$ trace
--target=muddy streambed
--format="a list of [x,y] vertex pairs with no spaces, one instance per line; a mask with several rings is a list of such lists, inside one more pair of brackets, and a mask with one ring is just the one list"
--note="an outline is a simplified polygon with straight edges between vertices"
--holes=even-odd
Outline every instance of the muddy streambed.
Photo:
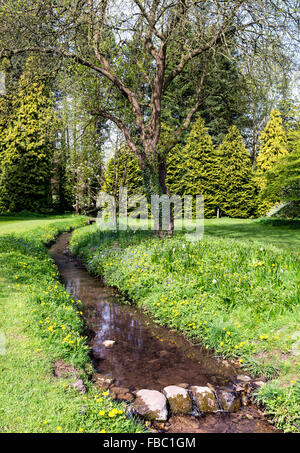
[[[90,335],[90,344],[95,371],[116,378],[115,386],[128,388],[132,391],[143,389],[161,390],[168,385],[187,383],[191,385],[204,386],[208,383],[218,387],[227,386],[233,382],[239,370],[226,361],[219,361],[209,352],[199,346],[194,346],[179,333],[157,325],[145,314],[133,306],[121,304],[119,293],[113,288],[106,286],[101,279],[90,275],[80,261],[68,252],[70,233],[61,235],[49,251],[59,270],[62,281],[70,294],[83,302],[83,312],[86,325]],[[173,416],[165,425],[159,427],[166,432],[210,432],[275,432],[272,427],[254,405],[243,408],[234,414],[225,413],[209,414],[201,417],[189,416]],[[106,349],[102,343],[106,340],[112,340],[116,342],[112,348]]]

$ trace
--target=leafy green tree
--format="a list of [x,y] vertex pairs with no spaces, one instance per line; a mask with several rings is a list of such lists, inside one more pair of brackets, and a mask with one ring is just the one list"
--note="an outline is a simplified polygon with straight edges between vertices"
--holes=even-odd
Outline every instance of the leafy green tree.
[[278,160],[272,169],[265,173],[267,182],[263,195],[268,198],[277,199],[287,204],[279,211],[279,215],[285,215],[295,217],[300,217],[300,123],[299,120],[297,126],[289,130],[287,135],[288,141],[288,146],[289,154],[285,155]]
[[278,201],[276,197],[271,194],[267,196],[265,191],[268,181],[266,176],[266,172],[270,171],[278,161],[280,159],[288,154],[287,143],[287,138],[280,112],[278,109],[272,110],[270,119],[264,130],[260,135],[260,149],[256,164],[256,181],[259,189],[258,204],[258,215],[264,215],[269,212],[271,208],[275,206]]
[[27,61],[22,75],[19,80],[17,93],[13,101],[13,117],[6,129],[5,134],[1,133],[1,148],[0,209],[8,211],[18,211],[22,210],[39,211],[48,207],[51,203],[51,167],[53,151],[52,140],[53,122],[54,124],[53,101],[47,80],[39,66],[39,59],[31,56]]
[[134,155],[126,145],[123,145],[115,151],[115,156],[108,161],[104,177],[103,190],[109,194],[114,195],[118,200],[118,196],[120,187],[126,187],[127,189],[128,196],[140,194],[144,192],[142,175],[138,163],[136,156]]
[[96,210],[96,200],[101,187],[104,169],[103,158],[103,145],[106,139],[107,130],[106,121],[93,113],[99,90],[99,81],[94,77],[88,77],[81,67],[73,65],[65,63],[65,71],[67,68],[67,74],[63,71],[56,77],[57,95],[57,105],[59,109],[59,131],[55,155],[54,180],[54,197],[56,209],[61,211],[73,209],[77,212],[94,214]]
[[220,178],[221,182],[218,191],[220,203],[221,214],[229,217],[240,218],[248,218],[254,214],[256,199],[255,187],[252,168],[250,159],[250,155],[246,148],[242,137],[237,127],[232,125],[219,148],[219,152],[221,161],[220,174]]
[[185,147],[182,150],[177,146],[169,156],[169,160],[167,181],[170,194],[185,195],[204,195],[205,203],[204,209],[205,217],[216,217],[220,201],[218,195],[218,191],[220,172],[220,160],[219,156],[206,127],[204,119],[199,117],[195,122],[187,139]]
[[207,70],[207,74],[205,78],[201,97],[202,101],[199,108],[200,115],[204,118],[205,122],[214,144],[220,144],[225,137],[229,128],[233,125],[241,128],[246,124],[247,108],[247,102],[246,83],[244,77],[233,56],[231,61],[228,57],[221,55],[210,61]]
[[[89,72],[96,72],[100,81],[108,81],[100,92],[97,107],[98,114],[115,124],[123,133],[128,145],[138,158],[148,199],[153,194],[166,194],[166,157],[159,152],[159,144],[162,116],[165,105],[165,95],[174,83],[180,82],[184,69],[195,61],[205,58],[209,61],[215,55],[222,55],[238,44],[238,58],[245,54],[244,65],[251,59],[266,64],[266,60],[275,59],[279,50],[288,41],[286,53],[292,57],[295,39],[298,23],[294,0],[279,2],[261,1],[253,2],[234,0],[226,2],[220,0],[200,2],[196,1],[144,0],[129,0],[120,3],[126,7],[113,8],[114,1],[84,0],[75,2],[70,0],[56,1],[54,7],[38,2],[18,2],[17,9],[15,0],[6,0],[5,7],[0,14],[0,58],[11,57],[30,51],[60,57],[64,62],[68,59],[85,68]],[[197,82],[193,87],[192,106],[176,131],[174,146],[188,129],[192,118],[200,103],[201,87]],[[184,99],[178,98],[179,109],[183,109]],[[178,49],[174,58],[174,47]],[[106,38],[113,35],[113,41]],[[170,232],[174,231],[170,222]]]
[[168,189],[170,195],[178,195],[182,196],[184,191],[183,181],[184,173],[184,146],[180,144],[177,144],[168,155],[167,166],[167,176],[166,181]]

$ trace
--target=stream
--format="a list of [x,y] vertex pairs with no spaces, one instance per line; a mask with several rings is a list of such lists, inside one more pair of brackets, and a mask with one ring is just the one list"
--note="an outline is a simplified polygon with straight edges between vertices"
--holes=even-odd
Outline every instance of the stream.
[[[165,386],[186,383],[191,385],[204,386],[208,383],[214,386],[229,386],[241,371],[225,360],[218,360],[208,351],[192,344],[182,335],[177,332],[155,324],[152,319],[136,307],[122,303],[120,295],[116,289],[109,287],[99,278],[90,275],[80,261],[69,253],[68,249],[71,232],[60,236],[49,251],[57,266],[66,289],[74,298],[82,301],[85,324],[89,332],[89,343],[95,372],[115,378],[115,386],[128,388],[132,392],[142,389],[162,390]],[[169,433],[263,433],[276,431],[253,404],[241,408],[238,412],[209,414],[202,416],[172,416],[165,424],[157,424],[157,430]],[[105,348],[102,342],[106,340],[112,340],[116,342],[112,348]]]

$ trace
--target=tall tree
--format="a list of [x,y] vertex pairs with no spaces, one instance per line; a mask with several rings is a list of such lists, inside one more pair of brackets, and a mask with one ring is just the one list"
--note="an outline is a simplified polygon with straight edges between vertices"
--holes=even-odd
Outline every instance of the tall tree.
[[221,214],[229,217],[242,218],[247,218],[254,215],[256,206],[256,195],[253,172],[250,159],[250,155],[246,148],[242,137],[236,126],[232,126],[219,148],[220,160],[221,158],[220,167],[221,173],[219,189],[218,191],[219,195]]
[[[294,0],[280,2],[237,0],[203,0],[129,0],[116,2],[108,0],[74,0],[23,2],[16,8],[14,0],[7,0],[3,11],[0,15],[1,46],[0,57],[12,57],[20,53],[32,51],[69,58],[97,73],[105,81],[96,112],[116,124],[123,133],[128,145],[138,157],[147,195],[167,193],[166,180],[166,155],[159,152],[159,143],[164,95],[178,83],[186,67],[205,55],[207,60],[214,54],[225,52],[233,44],[239,48],[239,55],[244,50],[248,58],[266,59],[271,49],[272,55],[284,44],[289,50],[291,38],[296,36],[294,32],[297,22]],[[193,87],[193,95],[188,100],[189,105],[193,99],[193,104],[175,132],[170,147],[174,147],[184,131],[188,128],[194,113],[198,110],[202,88],[201,77]],[[49,34],[49,23],[53,32]]]
[[94,212],[96,208],[96,200],[101,187],[104,166],[103,161],[103,147],[107,134],[106,120],[91,114],[92,105],[97,101],[99,81],[94,77],[88,77],[83,67],[79,67],[67,61],[57,77],[56,86],[57,107],[59,114],[60,126],[55,157],[55,178],[56,200],[61,211],[65,208],[75,208],[76,212]]
[[38,211],[47,208],[51,205],[51,169],[53,150],[52,137],[54,120],[53,109],[53,101],[47,80],[40,67],[38,58],[32,56],[27,59],[24,71],[19,81],[17,92],[13,100],[13,114],[10,122],[5,129],[5,134],[1,133],[1,150],[0,202],[1,210],[18,211],[25,209],[31,211]]
[[202,99],[199,108],[199,112],[204,119],[214,143],[219,145],[225,137],[230,127],[234,125],[240,128],[244,127],[247,123],[247,104],[246,81],[245,77],[238,65],[238,61],[235,61],[234,50],[227,56],[220,55],[216,58],[214,58],[209,62],[202,92]]
[[300,217],[300,123],[298,119],[297,124],[293,124],[293,128],[289,129],[287,134],[288,140],[288,146],[289,154],[285,155],[276,161],[273,167],[265,174],[267,183],[262,195],[267,198],[276,199],[285,203],[285,206],[279,211],[280,215],[285,215],[295,217]]
[[260,135],[260,150],[257,158],[256,171],[256,180],[260,192],[258,198],[258,215],[266,215],[270,209],[274,207],[279,200],[271,194],[268,198],[265,194],[265,190],[268,182],[266,175],[268,171],[272,170],[277,161],[288,154],[287,143],[287,138],[280,112],[278,109],[274,109],[271,113],[270,119],[264,130]]
[[186,144],[184,148],[175,147],[169,157],[169,169],[167,179],[167,183],[171,194],[176,195],[204,195],[204,211],[205,217],[216,217],[220,201],[218,195],[218,191],[220,171],[220,161],[219,156],[206,127],[203,119],[200,116],[195,122],[187,138]]
[[117,200],[120,187],[126,187],[129,196],[143,193],[143,183],[141,171],[138,165],[137,158],[127,146],[123,145],[116,149],[113,157],[109,159],[104,176],[103,190],[109,194],[114,195]]

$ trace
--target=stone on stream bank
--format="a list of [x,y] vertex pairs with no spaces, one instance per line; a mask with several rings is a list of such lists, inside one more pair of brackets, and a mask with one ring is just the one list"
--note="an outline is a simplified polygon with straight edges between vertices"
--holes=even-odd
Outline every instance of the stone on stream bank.
[[163,389],[163,392],[167,399],[171,410],[172,414],[177,415],[182,415],[190,413],[192,410],[192,402],[187,390],[181,387],[177,386],[168,386]]
[[134,399],[134,397],[130,391],[130,389],[121,387],[112,386],[111,388],[110,386],[110,394],[112,398],[117,399],[121,401],[127,402],[129,403],[133,401]]
[[218,393],[218,397],[221,404],[223,410],[230,413],[238,411],[241,407],[241,401],[240,399],[234,391],[226,390],[222,390]]
[[97,387],[103,390],[106,390],[114,383],[115,379],[108,375],[97,373],[95,375],[94,373],[93,379]]
[[232,387],[215,388],[209,383],[205,386],[190,386],[186,383],[182,383],[165,387],[162,391],[144,389],[137,391],[124,387],[120,387],[115,383],[115,379],[109,375],[96,373],[93,379],[97,386],[103,390],[110,389],[110,396],[114,399],[125,402],[134,410],[135,414],[147,420],[152,421],[163,422],[167,420],[169,416],[177,416],[192,415],[194,405],[203,414],[215,413],[222,411],[229,413],[237,412],[243,406],[249,406],[251,399],[251,390],[252,386],[247,377],[242,376]]
[[133,404],[135,410],[137,414],[143,417],[148,420],[153,421],[166,421],[168,417],[167,400],[165,396],[159,391],[153,390],[141,389],[136,394],[137,397]]
[[192,386],[191,389],[192,395],[198,409],[199,410],[204,413],[209,412],[217,412],[219,409],[218,403],[215,396],[214,392],[208,387]]

